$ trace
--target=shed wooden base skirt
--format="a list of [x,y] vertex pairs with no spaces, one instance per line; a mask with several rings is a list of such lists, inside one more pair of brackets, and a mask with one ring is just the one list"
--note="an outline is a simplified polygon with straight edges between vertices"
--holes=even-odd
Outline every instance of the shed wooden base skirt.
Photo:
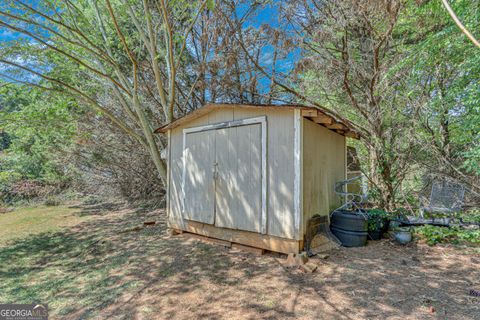
[[246,231],[222,228],[194,221],[184,221],[184,228],[179,228],[175,226],[171,226],[172,228],[209,237],[223,240],[231,242],[259,248],[275,252],[286,253],[284,254],[293,253],[299,253],[303,248],[303,241],[288,239],[267,235]]

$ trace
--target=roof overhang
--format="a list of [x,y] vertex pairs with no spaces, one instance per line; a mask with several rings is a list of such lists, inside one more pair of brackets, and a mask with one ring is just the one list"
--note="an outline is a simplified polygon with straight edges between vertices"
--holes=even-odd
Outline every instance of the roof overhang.
[[306,118],[335,132],[342,135],[356,139],[360,139],[360,134],[355,130],[353,124],[330,111],[330,110],[316,106],[315,107],[300,105],[261,105],[239,104],[208,104],[191,112],[155,130],[154,133],[165,133],[169,130],[173,129],[205,115],[215,110],[236,107],[240,108],[271,109],[297,109],[301,110],[301,115]]

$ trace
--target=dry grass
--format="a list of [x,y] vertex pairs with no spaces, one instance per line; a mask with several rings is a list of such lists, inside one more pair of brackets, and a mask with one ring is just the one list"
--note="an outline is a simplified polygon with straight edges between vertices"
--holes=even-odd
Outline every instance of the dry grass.
[[[146,213],[112,207],[88,207],[75,214],[78,219],[86,219],[75,226],[55,232],[37,234],[19,239],[0,249],[0,301],[25,302],[48,302],[53,318],[83,319],[289,319],[476,319],[480,314],[480,299],[467,295],[470,289],[480,289],[480,256],[476,253],[453,247],[429,247],[422,244],[401,247],[384,240],[359,249],[341,249],[332,253],[327,260],[313,259],[319,266],[318,272],[306,275],[297,269],[288,269],[283,266],[283,257],[272,255],[258,257],[250,254],[234,253],[223,247],[201,243],[181,236],[168,237],[163,213],[158,211]],[[156,225],[138,230],[143,220],[158,220]]]

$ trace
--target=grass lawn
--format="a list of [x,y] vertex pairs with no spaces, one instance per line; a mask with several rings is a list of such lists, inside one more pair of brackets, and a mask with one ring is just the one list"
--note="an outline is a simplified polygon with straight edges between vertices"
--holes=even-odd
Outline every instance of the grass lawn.
[[80,211],[78,209],[70,208],[66,206],[50,207],[52,206],[41,206],[39,207],[20,208],[14,211],[3,214],[0,214],[0,226],[1,230],[0,235],[0,246],[6,245],[7,242],[16,239],[24,238],[33,235],[45,232],[52,232],[57,231],[64,227],[76,225],[87,218],[74,214]]
[[[129,253],[118,249],[111,241],[116,235],[118,228],[129,228],[129,221],[117,225],[113,216],[109,227],[102,214],[110,211],[99,208],[93,208],[45,207],[19,209],[0,216],[0,302],[23,303],[48,303],[53,318],[73,317],[88,318],[95,315],[95,311],[112,302],[127,288],[135,285],[135,281],[129,281],[126,274],[121,272],[128,263]],[[123,214],[119,211],[118,218]]]
[[[306,274],[297,269],[286,268],[283,264],[284,258],[273,254],[258,257],[244,253],[234,252],[227,248],[198,242],[183,235],[167,237],[165,215],[160,211],[146,212],[127,209],[111,203],[73,208],[61,207],[51,208],[42,207],[20,210],[0,216],[0,303],[48,303],[52,319],[347,319],[476,319],[480,313],[480,298],[468,295],[471,289],[480,290],[480,255],[468,248],[445,246],[430,247],[419,242],[402,247],[387,240],[371,242],[364,248],[343,248],[331,252],[328,259],[312,259],[319,267],[315,273]],[[140,228],[144,220],[157,220],[156,225]]]

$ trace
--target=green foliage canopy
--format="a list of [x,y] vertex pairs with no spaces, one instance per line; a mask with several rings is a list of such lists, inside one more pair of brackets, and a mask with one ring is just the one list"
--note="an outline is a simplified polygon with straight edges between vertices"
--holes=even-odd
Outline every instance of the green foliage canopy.
[[31,90],[23,86],[8,85],[1,88],[0,97],[0,121],[4,134],[9,137],[10,142],[9,147],[2,151],[0,159],[0,183],[7,183],[23,179],[38,180],[47,183],[57,183],[68,179],[68,174],[64,173],[65,168],[62,158],[73,147],[75,135],[77,131],[76,118],[78,112],[77,105],[71,99],[58,96],[52,96],[37,90]]

